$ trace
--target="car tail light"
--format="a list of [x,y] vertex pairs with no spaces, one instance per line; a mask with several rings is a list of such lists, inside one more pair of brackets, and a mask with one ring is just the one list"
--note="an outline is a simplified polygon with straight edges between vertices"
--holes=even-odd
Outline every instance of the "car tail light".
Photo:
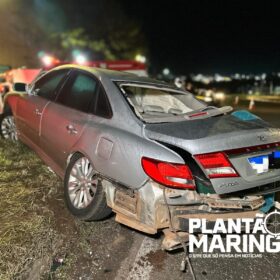
[[195,184],[194,179],[190,170],[188,166],[184,164],[180,164],[174,163],[164,162],[149,158],[143,157],[142,160],[142,165],[143,169],[147,175],[155,181],[163,185],[176,188],[191,189],[195,189]]
[[209,178],[214,178],[235,177],[239,177],[239,175],[234,168],[225,154],[221,152],[217,153],[212,153],[208,154],[196,155],[195,157],[205,170]]

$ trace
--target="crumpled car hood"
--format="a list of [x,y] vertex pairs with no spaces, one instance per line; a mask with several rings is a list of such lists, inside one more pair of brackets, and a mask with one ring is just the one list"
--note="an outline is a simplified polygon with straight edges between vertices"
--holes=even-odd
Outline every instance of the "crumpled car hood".
[[280,129],[275,128],[260,119],[249,121],[243,121],[231,115],[225,115],[211,118],[168,123],[148,124],[145,125],[145,133],[148,138],[164,143],[170,144],[184,149],[188,151],[192,154],[208,153],[217,151],[221,151],[239,148],[278,142],[280,141]]

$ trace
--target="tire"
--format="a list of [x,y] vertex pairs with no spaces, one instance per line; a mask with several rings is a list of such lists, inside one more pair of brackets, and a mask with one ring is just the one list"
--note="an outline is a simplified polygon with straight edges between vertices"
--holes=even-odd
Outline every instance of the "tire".
[[71,214],[81,220],[88,221],[96,221],[101,220],[107,217],[111,214],[112,210],[107,205],[105,192],[104,192],[100,178],[94,169],[92,165],[88,159],[84,156],[80,154],[75,154],[72,158],[66,170],[64,182],[64,194],[67,207],[71,213]]
[[18,141],[18,138],[17,131],[13,115],[12,113],[8,111],[9,112],[5,112],[1,115],[0,116],[0,133],[1,137],[7,140],[14,141],[14,142]]

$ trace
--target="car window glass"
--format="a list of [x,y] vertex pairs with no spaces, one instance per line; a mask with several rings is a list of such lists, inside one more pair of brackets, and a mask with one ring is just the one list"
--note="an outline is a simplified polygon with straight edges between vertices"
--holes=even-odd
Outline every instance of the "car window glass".
[[111,108],[107,97],[105,92],[103,88],[101,87],[100,87],[98,95],[98,98],[96,106],[96,110],[95,114],[98,116],[106,118],[111,118],[112,114]]
[[41,97],[45,98],[49,100],[53,100],[55,97],[56,90],[58,86],[62,80],[69,71],[68,69],[64,69],[62,70],[58,70],[50,73],[45,76],[44,76],[35,83],[34,89],[37,95]]
[[93,78],[85,74],[81,73],[77,73],[73,79],[69,80],[61,92],[57,100],[57,102],[62,104],[68,107],[87,113],[94,98],[97,85],[97,81]]

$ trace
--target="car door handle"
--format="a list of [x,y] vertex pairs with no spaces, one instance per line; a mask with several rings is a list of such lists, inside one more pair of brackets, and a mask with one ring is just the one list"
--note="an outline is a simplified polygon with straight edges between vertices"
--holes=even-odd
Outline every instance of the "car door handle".
[[39,111],[41,110],[37,109],[36,108],[35,113],[37,116],[41,116],[42,114],[43,113]]
[[66,128],[69,134],[77,134],[78,132],[73,125],[70,124],[66,126]]

